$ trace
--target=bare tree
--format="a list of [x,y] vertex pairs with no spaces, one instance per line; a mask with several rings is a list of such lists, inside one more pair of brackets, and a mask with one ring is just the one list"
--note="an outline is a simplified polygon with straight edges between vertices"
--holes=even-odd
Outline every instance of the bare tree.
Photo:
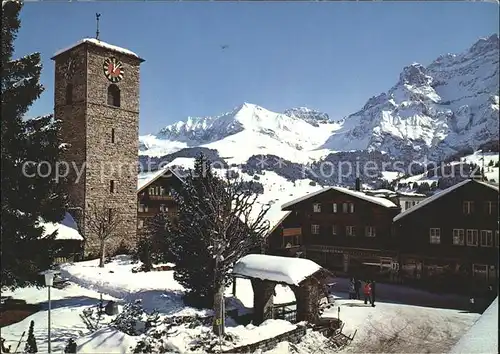
[[[186,179],[183,188],[176,197],[179,207],[178,219],[170,228],[171,239],[169,240],[176,265],[175,278],[181,284],[192,294],[206,301],[211,298],[215,314],[213,326],[214,332],[219,335],[224,334],[224,289],[231,279],[230,272],[235,262],[243,256],[251,252],[261,252],[265,236],[269,228],[269,222],[265,217],[270,205],[263,205],[259,208],[257,201],[258,196],[252,188],[252,182],[243,183],[242,179],[229,174],[223,179],[214,176],[206,159],[200,155],[195,163],[195,168]],[[213,279],[207,278],[207,274],[213,273]],[[196,255],[195,260],[191,255]]]
[[109,207],[106,202],[100,203],[93,203],[86,214],[86,233],[89,233],[99,241],[100,257],[99,267],[104,267],[107,242],[113,237],[118,229],[121,225],[123,220],[117,210]]

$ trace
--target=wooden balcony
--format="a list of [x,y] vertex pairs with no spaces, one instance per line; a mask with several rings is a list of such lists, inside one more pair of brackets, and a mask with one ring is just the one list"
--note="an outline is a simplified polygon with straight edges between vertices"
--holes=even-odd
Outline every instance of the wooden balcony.
[[170,195],[150,195],[148,196],[149,200],[153,200],[168,201],[172,201],[175,199]]
[[283,236],[301,236],[302,234],[302,228],[298,227],[299,228],[284,228],[283,231]]

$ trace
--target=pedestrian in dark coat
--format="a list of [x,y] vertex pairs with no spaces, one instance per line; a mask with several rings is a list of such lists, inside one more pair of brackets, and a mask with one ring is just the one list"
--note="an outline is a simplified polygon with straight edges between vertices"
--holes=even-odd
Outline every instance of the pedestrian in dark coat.
[[360,295],[361,281],[359,279],[355,279],[355,287],[356,299],[360,300]]
[[375,306],[376,292],[376,285],[375,281],[371,281],[371,303],[373,307]]
[[354,278],[352,278],[350,279],[349,288],[349,299],[355,299],[355,282]]

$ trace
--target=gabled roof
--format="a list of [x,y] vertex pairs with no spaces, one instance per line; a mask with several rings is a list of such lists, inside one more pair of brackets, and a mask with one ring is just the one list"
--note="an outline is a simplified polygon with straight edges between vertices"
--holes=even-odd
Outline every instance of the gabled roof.
[[435,201],[440,198],[461,187],[469,183],[477,183],[485,186],[497,191],[500,191],[498,185],[493,184],[472,179],[467,179],[431,196],[431,197],[425,199],[418,204],[408,209],[394,217],[393,221],[396,221],[417,210]]
[[281,219],[279,219],[268,233],[269,236],[284,220],[290,215],[291,211],[287,211]]
[[110,44],[99,40],[94,38],[84,38],[70,46],[60,50],[55,53],[51,59],[54,60],[58,56],[68,51],[85,43],[100,47],[126,55],[134,57],[142,62],[145,61],[135,53],[127,49]]
[[282,205],[282,210],[289,207],[313,197],[329,191],[335,191],[349,195],[387,208],[397,208],[398,206],[391,201],[385,198],[366,195],[364,192],[356,191],[341,187],[327,187],[311,193],[310,193]]
[[170,167],[167,167],[154,172],[150,172],[140,173],[138,175],[138,188],[137,192],[140,192],[152,183],[169,172],[183,183],[185,183],[183,179],[174,169]]

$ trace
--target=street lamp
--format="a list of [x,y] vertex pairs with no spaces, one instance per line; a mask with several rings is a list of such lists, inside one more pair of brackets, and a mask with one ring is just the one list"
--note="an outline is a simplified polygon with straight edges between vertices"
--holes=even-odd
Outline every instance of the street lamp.
[[50,290],[53,285],[54,276],[59,273],[57,272],[52,270],[48,270],[44,272],[41,273],[44,275],[45,281],[45,285],[47,286],[48,292],[48,353],[51,353],[51,290]]

